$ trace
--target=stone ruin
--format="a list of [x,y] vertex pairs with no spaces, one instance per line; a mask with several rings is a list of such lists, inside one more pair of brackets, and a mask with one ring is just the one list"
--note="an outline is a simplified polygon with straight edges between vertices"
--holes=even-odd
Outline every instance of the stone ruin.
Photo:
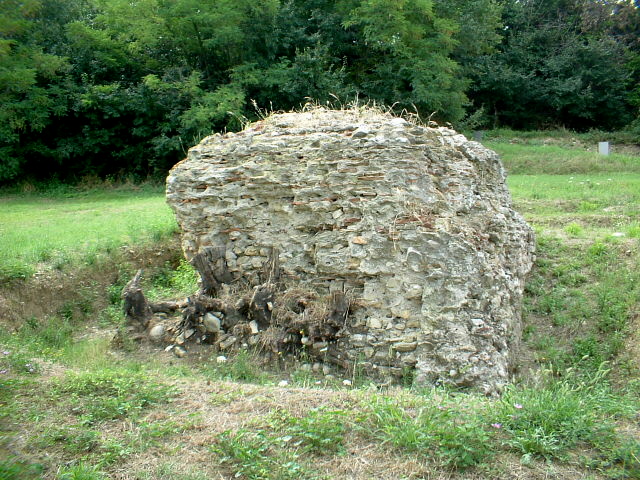
[[415,382],[473,387],[490,395],[500,391],[509,378],[521,335],[521,304],[525,278],[533,263],[534,233],[512,206],[499,155],[447,128],[430,128],[368,108],[336,111],[318,108],[298,113],[276,114],[247,126],[242,132],[212,135],[190,150],[187,158],[172,169],[167,180],[167,197],[181,227],[183,251],[203,277],[199,299],[189,299],[179,331],[179,343],[196,336],[222,350],[269,344],[274,351],[304,351],[315,358],[347,368],[359,368],[383,382],[409,376]]

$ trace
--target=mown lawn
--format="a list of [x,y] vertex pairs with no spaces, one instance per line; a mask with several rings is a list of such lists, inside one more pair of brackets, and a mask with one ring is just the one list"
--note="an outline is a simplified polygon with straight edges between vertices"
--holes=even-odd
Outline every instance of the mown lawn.
[[548,174],[528,175],[509,175],[508,184],[512,194],[515,208],[532,224],[549,232],[557,232],[564,231],[570,235],[587,234],[595,239],[612,235],[629,238],[640,238],[640,173],[623,173],[613,172],[606,174],[594,174],[552,175]]
[[582,174],[602,174],[612,172],[640,173],[640,157],[631,155],[617,154],[613,153],[608,156],[603,156],[593,151],[588,151],[581,148],[570,148],[557,145],[545,145],[510,143],[506,142],[487,141],[483,144],[499,153],[511,174],[549,174],[560,175],[565,174],[569,175]]
[[174,232],[176,228],[175,219],[165,201],[164,192],[159,189],[124,189],[105,189],[64,195],[12,195],[0,196],[0,278],[27,277],[38,269],[60,268],[67,264],[82,261],[92,261],[96,254],[108,251],[126,244],[137,244],[154,241]]

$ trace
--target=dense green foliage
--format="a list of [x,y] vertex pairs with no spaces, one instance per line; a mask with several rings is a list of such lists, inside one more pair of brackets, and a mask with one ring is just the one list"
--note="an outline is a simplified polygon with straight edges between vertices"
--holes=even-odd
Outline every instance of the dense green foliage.
[[581,0],[544,0],[513,1],[507,0],[503,11],[504,31],[501,44],[494,54],[475,58],[471,94],[478,107],[482,107],[495,126],[504,124],[517,128],[541,128],[559,125],[577,129],[595,128],[616,129],[631,122],[638,109],[638,93],[640,42],[640,10],[630,2],[612,2]]
[[[630,1],[610,2],[591,0],[452,0],[213,0],[205,3],[193,0],[5,0],[0,3],[0,184],[27,178],[40,179],[55,176],[65,180],[86,176],[143,178],[164,175],[190,146],[215,130],[236,129],[262,111],[297,108],[310,99],[320,102],[347,103],[357,98],[418,112],[423,116],[467,126],[503,124],[521,128],[562,125],[578,129],[623,127],[637,117],[640,104],[640,9]],[[640,133],[640,120],[630,126]]]

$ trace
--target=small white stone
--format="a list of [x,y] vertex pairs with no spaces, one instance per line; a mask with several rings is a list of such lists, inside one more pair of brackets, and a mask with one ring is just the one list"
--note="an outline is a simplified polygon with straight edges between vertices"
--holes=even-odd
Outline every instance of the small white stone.
[[285,387],[289,385],[288,381],[287,380],[283,380],[278,383],[279,388],[280,387]]
[[173,345],[170,345],[165,348],[165,352],[169,352],[173,349],[175,345],[171,344]]
[[219,355],[221,356],[216,357],[216,362],[219,364],[226,363],[227,361],[227,357],[223,355]]
[[391,125],[397,127],[402,127],[408,125],[408,123],[405,119],[401,118],[394,118],[388,123]]
[[253,321],[249,322],[249,326],[252,334],[256,334],[259,333],[259,329],[258,324],[254,319]]
[[625,235],[625,233],[621,232],[615,232],[611,235],[614,237],[624,237]]
[[344,380],[342,381],[344,382],[342,382],[344,386],[351,386],[352,384],[352,382],[350,380],[346,379]]

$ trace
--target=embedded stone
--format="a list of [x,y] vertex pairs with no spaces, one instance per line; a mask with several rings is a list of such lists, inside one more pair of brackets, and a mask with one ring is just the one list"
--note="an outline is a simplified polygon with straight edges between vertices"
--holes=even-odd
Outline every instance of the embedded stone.
[[208,333],[216,333],[220,332],[221,326],[221,319],[215,315],[211,313],[206,313],[203,318],[203,324],[205,328]]
[[229,336],[224,340],[219,343],[219,345],[220,349],[224,350],[228,349],[234,345],[238,339],[234,336]]
[[400,342],[402,343],[395,343],[393,346],[394,350],[401,353],[414,351],[417,347],[417,342],[405,343]]

